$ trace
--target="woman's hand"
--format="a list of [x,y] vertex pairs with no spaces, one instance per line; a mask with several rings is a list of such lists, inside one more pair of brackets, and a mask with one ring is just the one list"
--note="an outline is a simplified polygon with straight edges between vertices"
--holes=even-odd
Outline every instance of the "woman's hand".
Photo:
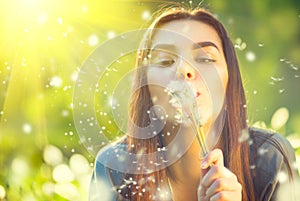
[[202,173],[202,178],[198,190],[198,201],[242,201],[242,186],[238,181],[236,175],[224,166],[223,154],[220,149],[214,149],[206,155],[201,165]]

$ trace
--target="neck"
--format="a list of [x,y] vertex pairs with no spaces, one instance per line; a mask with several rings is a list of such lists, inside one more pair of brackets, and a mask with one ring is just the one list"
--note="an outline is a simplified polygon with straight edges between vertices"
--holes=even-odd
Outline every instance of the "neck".
[[201,161],[199,155],[201,150],[200,149],[197,141],[194,140],[189,148],[176,162],[169,166],[167,171],[169,179],[169,183],[172,193],[173,201],[186,201],[184,200],[197,201],[197,190],[200,182],[201,174],[201,168],[200,170]]
[[175,161],[167,168],[167,172],[174,201],[189,200],[197,200],[197,190],[200,180],[201,174],[200,167],[201,161],[200,156],[201,150],[199,145],[194,136],[193,130],[189,128],[183,127],[173,127],[168,131],[171,135],[164,135],[163,140],[164,145],[168,145],[167,159],[170,161]]
[[[194,132],[190,127],[178,126],[173,126],[171,127],[167,125],[163,132],[163,141],[164,145],[168,146],[167,159],[170,161],[175,161],[167,168],[167,172],[169,181],[173,196],[173,201],[190,200],[197,200],[197,191],[200,181],[201,175],[201,171],[200,167],[202,160],[200,147],[195,137]],[[209,140],[217,141],[211,131],[209,138],[214,138]],[[211,150],[212,145],[210,142],[208,146]],[[206,126],[203,130],[207,131]],[[167,132],[170,135],[166,135]]]

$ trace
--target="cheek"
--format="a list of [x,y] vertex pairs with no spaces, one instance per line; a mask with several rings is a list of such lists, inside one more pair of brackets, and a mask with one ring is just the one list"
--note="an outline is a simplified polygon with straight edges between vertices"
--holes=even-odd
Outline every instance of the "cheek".
[[157,85],[162,87],[166,87],[170,81],[173,75],[174,78],[174,76],[170,69],[166,69],[157,67],[149,67],[147,70],[147,81],[149,85]]
[[219,71],[219,74],[220,82],[216,82],[215,86],[213,88],[213,92],[211,92],[211,99],[213,107],[213,114],[215,118],[218,115],[222,109],[223,108],[226,94],[226,90],[228,81],[228,73],[226,68],[223,68],[223,69]]
[[229,70],[225,69],[222,74],[222,80],[224,92],[225,93],[227,88],[228,80],[228,71]]
[[198,102],[199,108],[203,112],[203,116],[207,119],[211,117],[214,119],[216,118],[222,109],[224,103],[226,91],[226,88],[228,80],[228,76],[227,69],[225,68],[217,69],[217,68],[209,72],[207,71],[200,80],[197,84],[199,90],[201,90],[201,95]]
[[170,73],[169,73],[164,70],[159,69],[161,68],[151,67],[147,70],[147,82],[150,93],[152,100],[153,104],[155,104],[164,105],[167,101],[167,94],[165,91],[166,87],[170,80]]
[[228,73],[227,68],[224,64],[222,67],[216,68],[216,76],[214,76],[214,82],[210,82],[211,88],[210,86],[211,91],[211,95],[214,96],[214,95],[219,99],[225,96],[226,92],[227,85],[228,81]]

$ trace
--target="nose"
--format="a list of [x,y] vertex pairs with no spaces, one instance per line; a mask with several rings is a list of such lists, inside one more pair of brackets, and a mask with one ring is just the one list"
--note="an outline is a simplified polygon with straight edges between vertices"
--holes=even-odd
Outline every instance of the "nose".
[[180,63],[177,68],[177,75],[182,78],[186,80],[194,80],[196,77],[196,72],[195,70],[191,65],[184,61],[180,62]]

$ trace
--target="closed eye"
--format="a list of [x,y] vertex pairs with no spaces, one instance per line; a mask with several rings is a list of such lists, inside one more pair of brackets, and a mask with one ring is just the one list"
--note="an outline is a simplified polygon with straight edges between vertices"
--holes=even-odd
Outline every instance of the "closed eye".
[[174,63],[175,65],[176,59],[176,55],[173,54],[167,51],[159,50],[153,50],[150,55],[150,64],[155,66],[164,67],[171,67]]
[[171,59],[161,59],[155,62],[155,64],[163,67],[168,67],[172,66],[175,62],[175,60],[170,58]]
[[203,57],[201,57],[199,58],[194,59],[197,61],[195,62],[202,63],[213,63],[217,61],[214,59]]

